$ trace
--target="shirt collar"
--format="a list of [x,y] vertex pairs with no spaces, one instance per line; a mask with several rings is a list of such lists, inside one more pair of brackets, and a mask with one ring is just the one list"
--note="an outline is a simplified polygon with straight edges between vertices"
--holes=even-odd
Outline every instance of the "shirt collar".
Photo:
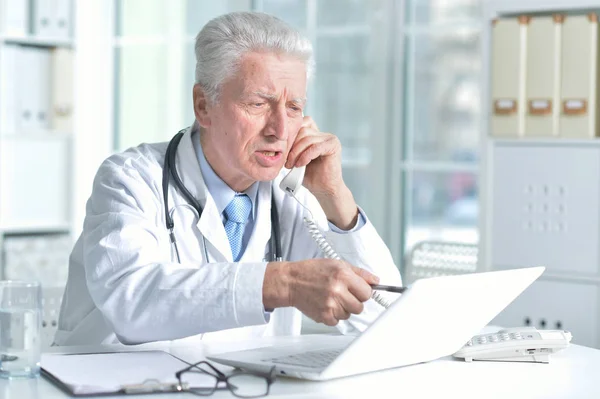
[[[222,214],[225,209],[237,193],[226,184],[216,173],[205,158],[200,141],[200,134],[198,130],[192,131],[192,142],[199,162],[201,173],[207,188],[215,203],[220,214]],[[256,204],[259,184],[256,182],[243,192],[249,197],[252,203],[252,219],[255,220],[256,210]]]

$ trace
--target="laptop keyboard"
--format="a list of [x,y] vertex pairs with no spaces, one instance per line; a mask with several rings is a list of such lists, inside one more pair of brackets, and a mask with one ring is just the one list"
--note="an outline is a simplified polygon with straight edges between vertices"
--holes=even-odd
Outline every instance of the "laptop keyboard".
[[330,350],[319,350],[306,352],[290,355],[267,359],[263,359],[263,361],[272,363],[299,366],[311,368],[323,368],[327,366],[341,353],[343,349]]

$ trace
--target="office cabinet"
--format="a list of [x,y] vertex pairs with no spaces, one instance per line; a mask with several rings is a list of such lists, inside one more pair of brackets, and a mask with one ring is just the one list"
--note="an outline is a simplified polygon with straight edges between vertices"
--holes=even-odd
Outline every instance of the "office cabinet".
[[499,269],[539,265],[545,265],[550,272],[575,273],[592,276],[600,272],[600,257],[598,245],[592,244],[600,242],[600,145],[591,145],[585,141],[579,144],[565,145],[557,140],[541,142],[495,142],[490,154],[493,168],[490,174],[493,195],[491,201],[489,220],[491,224],[491,261],[494,267]]
[[490,182],[489,202],[485,218],[486,230],[484,239],[488,249],[485,261],[489,270],[501,270],[544,265],[547,271],[491,323],[507,327],[527,325],[548,329],[567,329],[573,333],[573,342],[593,347],[600,347],[598,332],[600,273],[600,210],[600,142],[593,140],[568,141],[539,140],[493,140],[489,153],[489,166],[486,175]]
[[534,283],[493,320],[492,324],[506,326],[522,326],[526,325],[533,326],[539,329],[563,329],[571,332],[573,336],[572,343],[593,347],[600,345],[600,338],[598,334],[598,286],[592,283],[582,283],[547,280],[542,277]]
[[[10,244],[17,238],[26,240],[32,237],[44,241],[57,234],[70,237],[72,225],[72,181],[74,157],[73,147],[74,77],[75,52],[71,29],[73,0],[59,0],[53,9],[48,9],[45,1],[11,1],[11,19],[22,28],[18,32],[0,23],[0,149],[0,278],[40,279],[42,284],[63,280],[68,266],[63,253],[60,261],[45,255],[37,256],[26,249]],[[26,263],[14,261],[21,255],[29,255]],[[50,30],[39,29],[41,20]],[[12,262],[11,270],[6,270],[6,262]]]
[[[491,114],[489,127],[482,135],[485,160],[482,164],[481,231],[479,253],[483,270],[501,270],[545,265],[545,273],[491,323],[507,327],[528,325],[548,329],[565,329],[572,332],[574,343],[600,348],[600,332],[598,327],[600,278],[600,148],[598,120],[598,17],[588,11],[597,9],[595,2],[562,0],[553,2],[552,9],[545,9],[543,2],[527,2],[492,0],[485,16],[490,21],[512,21],[512,42],[516,44],[515,19],[520,15],[527,27],[521,26],[521,34],[525,30],[526,44],[517,48],[526,56],[520,65],[525,68],[524,83],[520,86],[526,94],[524,129],[520,130],[517,118],[512,120],[511,132],[498,133],[497,117]],[[489,93],[489,108],[492,112],[497,101],[495,71],[503,64],[494,58],[498,50],[483,51],[489,62],[484,77],[484,91]],[[496,23],[490,23],[486,33],[490,39],[490,46],[496,46]],[[515,60],[510,58],[506,64],[515,73]]]

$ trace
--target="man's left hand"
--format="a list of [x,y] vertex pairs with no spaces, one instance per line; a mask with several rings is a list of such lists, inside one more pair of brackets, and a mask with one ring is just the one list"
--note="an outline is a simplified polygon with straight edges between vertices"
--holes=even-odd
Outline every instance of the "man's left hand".
[[338,227],[342,229],[348,229],[355,225],[358,214],[357,206],[350,191],[346,186],[342,176],[341,153],[342,148],[339,139],[333,134],[320,132],[316,124],[310,116],[305,116],[302,125],[290,150],[285,166],[289,168],[306,166],[306,170],[303,184],[317,199],[323,208],[328,219]]

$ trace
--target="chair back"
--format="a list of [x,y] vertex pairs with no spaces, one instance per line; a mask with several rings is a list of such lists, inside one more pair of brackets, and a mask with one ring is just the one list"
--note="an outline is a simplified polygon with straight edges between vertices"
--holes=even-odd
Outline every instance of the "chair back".
[[454,242],[432,241],[423,241],[415,245],[407,255],[404,279],[404,285],[410,284],[420,278],[433,277],[447,275],[454,275],[472,273],[477,271],[478,247],[476,244],[470,244]]

